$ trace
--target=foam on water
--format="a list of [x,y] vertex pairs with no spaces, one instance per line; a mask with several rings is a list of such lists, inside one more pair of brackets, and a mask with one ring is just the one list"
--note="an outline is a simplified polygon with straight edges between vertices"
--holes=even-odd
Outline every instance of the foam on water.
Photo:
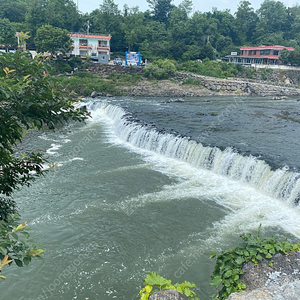
[[242,156],[233,149],[228,148],[223,151],[215,147],[206,147],[201,144],[189,139],[167,133],[161,133],[154,129],[131,121],[129,116],[122,108],[106,103],[101,103],[91,109],[93,119],[89,122],[105,122],[107,133],[111,142],[124,146],[133,151],[141,154],[146,162],[151,164],[153,168],[170,176],[175,176],[182,180],[178,184],[167,186],[161,191],[154,193],[141,195],[131,199],[125,199],[118,207],[127,214],[131,214],[133,210],[152,202],[163,201],[169,201],[173,199],[196,198],[202,201],[214,201],[228,210],[227,216],[216,225],[221,236],[234,229],[236,233],[242,233],[257,229],[260,223],[265,227],[279,227],[300,238],[300,212],[298,204],[300,192],[300,174],[292,172],[285,168],[274,170],[264,161],[252,156]]

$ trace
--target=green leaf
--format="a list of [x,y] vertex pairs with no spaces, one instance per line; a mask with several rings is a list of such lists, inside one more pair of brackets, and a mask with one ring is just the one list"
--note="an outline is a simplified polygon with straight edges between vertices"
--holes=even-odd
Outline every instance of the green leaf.
[[27,267],[31,261],[31,257],[24,257],[23,262]]
[[211,252],[210,254],[210,258],[214,258],[216,256],[216,252]]
[[24,235],[26,239],[29,239],[30,235],[28,232],[24,231],[23,231],[20,233]]
[[192,295],[192,293],[190,289],[189,288],[185,288],[184,291],[184,295],[186,295],[188,297]]
[[228,278],[231,277],[233,272],[231,271],[233,270],[228,270],[226,273],[225,271],[224,278]]
[[177,285],[183,288],[196,288],[197,286],[193,283],[186,281],[185,281],[180,284],[175,284],[175,286]]
[[1,254],[6,255],[7,253],[7,249],[3,247],[0,246],[0,250]]
[[23,267],[23,262],[21,260],[17,259],[14,260],[14,261],[17,265],[19,267]]
[[219,287],[222,282],[222,280],[221,276],[216,276],[210,281],[210,285],[213,286],[217,287],[215,288]]
[[12,235],[14,239],[18,240],[18,235],[15,233],[10,234]]
[[239,265],[243,264],[245,261],[246,260],[242,257],[239,257],[236,259],[236,263]]
[[266,249],[272,249],[273,247],[273,245],[269,244],[265,244],[264,247]]
[[144,285],[155,285],[159,287],[162,287],[164,285],[172,285],[171,280],[168,280],[158,274],[154,272],[150,272],[146,277],[144,281]]

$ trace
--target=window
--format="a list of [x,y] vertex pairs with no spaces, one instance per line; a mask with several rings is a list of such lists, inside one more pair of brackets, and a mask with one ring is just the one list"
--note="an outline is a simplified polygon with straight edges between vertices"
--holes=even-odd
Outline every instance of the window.
[[256,50],[253,50],[253,55],[256,55]]
[[279,55],[279,50],[273,50],[273,55]]
[[269,55],[270,54],[270,50],[265,50],[265,55]]
[[86,56],[87,55],[87,51],[82,51],[81,49],[80,54],[80,56]]
[[79,39],[79,45],[82,46],[87,46],[88,44],[88,40],[86,39]]
[[245,54],[244,53],[244,50],[241,50],[241,55]]
[[103,40],[98,40],[98,46],[101,47],[107,47],[107,41]]
[[260,55],[264,55],[264,50],[260,50]]

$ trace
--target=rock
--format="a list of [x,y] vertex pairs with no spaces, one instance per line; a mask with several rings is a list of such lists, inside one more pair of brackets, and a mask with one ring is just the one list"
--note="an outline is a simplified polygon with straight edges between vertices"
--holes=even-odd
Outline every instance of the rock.
[[228,300],[256,300],[254,299],[261,300],[271,300],[272,298],[270,294],[260,289],[258,289],[253,291],[247,292],[243,292],[235,293],[231,294],[228,298]]
[[300,293],[300,252],[288,255],[280,254],[277,254],[272,257],[273,266],[271,268],[268,264],[269,260],[264,259],[256,266],[251,261],[244,265],[241,280],[246,284],[247,288],[244,292],[236,293],[231,294],[228,300],[244,300],[248,299],[259,300],[298,300]]
[[95,91],[94,90],[91,94],[92,99],[93,98],[96,98],[98,95],[99,94]]
[[163,291],[159,291],[154,293],[154,294],[149,297],[149,300],[186,300],[186,297],[179,293],[178,291],[174,290],[165,290]]
[[88,106],[84,105],[80,107],[79,110],[82,111],[87,111],[87,107]]

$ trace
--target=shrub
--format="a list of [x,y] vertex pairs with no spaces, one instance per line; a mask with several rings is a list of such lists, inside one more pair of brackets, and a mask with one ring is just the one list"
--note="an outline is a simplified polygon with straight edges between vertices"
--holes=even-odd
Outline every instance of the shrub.
[[194,85],[201,86],[202,84],[201,80],[196,78],[188,78],[183,80],[183,84],[188,85]]

